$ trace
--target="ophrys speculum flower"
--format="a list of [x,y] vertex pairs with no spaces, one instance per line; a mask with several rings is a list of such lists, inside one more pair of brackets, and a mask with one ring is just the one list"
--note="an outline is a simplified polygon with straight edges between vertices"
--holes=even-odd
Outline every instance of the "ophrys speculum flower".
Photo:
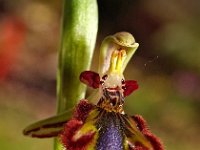
[[127,56],[126,50],[121,47],[116,47],[110,54],[109,64],[108,70],[103,69],[103,72],[101,76],[97,73],[90,71],[81,72],[80,79],[82,82],[95,89],[99,88],[99,93],[100,97],[97,105],[90,104],[87,100],[81,100],[77,107],[75,112],[73,118],[67,122],[61,135],[62,142],[67,149],[72,150],[129,150],[163,150],[163,147],[161,143],[158,138],[153,135],[148,128],[144,120],[141,116],[137,115],[132,117],[124,113],[123,105],[125,101],[125,97],[132,93],[132,92],[138,88],[137,82],[133,80],[125,80],[123,74],[123,66]]
[[36,123],[29,126],[24,130],[24,134],[40,138],[57,136],[59,135],[65,149],[74,150],[147,150],[162,150],[164,149],[159,139],[150,132],[144,119],[140,115],[135,115],[132,117],[128,115],[124,112],[123,105],[125,101],[125,97],[129,95],[138,88],[137,82],[133,80],[124,80],[123,72],[132,55],[133,55],[139,44],[136,43],[132,35],[126,32],[121,32],[112,36],[108,36],[102,43],[99,61],[99,73],[91,71],[85,71],[81,73],[80,80],[91,88],[95,89],[93,94],[88,99],[93,102],[97,101],[96,105],[89,102],[85,99],[80,101],[75,110],[72,118],[68,121],[68,117],[72,111],[70,110],[59,115]]

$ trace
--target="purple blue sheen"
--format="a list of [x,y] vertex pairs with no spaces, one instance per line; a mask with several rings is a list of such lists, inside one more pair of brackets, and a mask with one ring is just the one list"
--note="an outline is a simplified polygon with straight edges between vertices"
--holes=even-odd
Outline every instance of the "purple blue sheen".
[[101,117],[101,118],[97,124],[97,128],[100,129],[99,132],[99,136],[97,141],[97,145],[96,149],[99,150],[123,150],[124,148],[123,144],[124,138],[122,133],[122,129],[120,125],[120,121],[117,115],[113,112],[105,112]]

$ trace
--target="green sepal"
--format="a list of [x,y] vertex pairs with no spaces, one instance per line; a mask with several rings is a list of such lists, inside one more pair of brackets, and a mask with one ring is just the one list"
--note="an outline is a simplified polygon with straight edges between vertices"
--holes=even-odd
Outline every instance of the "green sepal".
[[122,71],[124,71],[128,63],[135,52],[139,45],[140,44],[136,43],[134,38],[130,33],[126,32],[120,32],[113,35],[111,35],[105,38],[102,43],[100,49],[99,64],[99,68],[98,72],[102,75],[107,72],[110,66],[110,61],[112,52],[115,50],[120,49],[118,50],[123,49],[125,50],[127,55],[122,67]]
[[42,120],[39,121],[29,125],[23,130],[23,134],[28,136],[40,138],[45,138],[58,136],[59,133],[63,130],[63,126],[70,118],[73,111],[72,110],[68,110],[68,111],[61,113],[58,115]]

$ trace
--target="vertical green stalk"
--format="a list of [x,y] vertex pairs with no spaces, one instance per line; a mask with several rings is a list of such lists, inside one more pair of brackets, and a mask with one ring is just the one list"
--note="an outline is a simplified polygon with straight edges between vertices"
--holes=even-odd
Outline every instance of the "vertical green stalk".
[[[86,87],[80,83],[79,78],[80,73],[85,70],[88,70],[90,66],[94,48],[95,44],[98,25],[98,11],[97,4],[96,0],[64,0],[63,16],[62,25],[61,40],[61,44],[59,54],[59,63],[57,77],[57,112],[60,113],[68,110],[74,107],[77,102],[85,96]],[[54,146],[55,150],[60,149],[60,145],[57,139]]]

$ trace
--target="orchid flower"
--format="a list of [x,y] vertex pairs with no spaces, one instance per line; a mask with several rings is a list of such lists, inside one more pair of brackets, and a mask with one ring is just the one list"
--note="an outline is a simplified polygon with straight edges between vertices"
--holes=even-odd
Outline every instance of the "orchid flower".
[[[99,63],[99,73],[91,71],[83,71],[80,75],[80,81],[89,87],[94,89],[94,94],[98,96],[86,99],[82,99],[73,110],[71,110],[59,116],[48,119],[50,120],[41,121],[40,124],[35,124],[26,128],[24,131],[24,135],[29,135],[33,137],[49,137],[58,136],[63,145],[63,149],[70,150],[147,150],[164,150],[162,143],[160,141],[149,129],[146,122],[141,115],[137,115],[131,116],[127,115],[123,108],[125,102],[125,98],[135,91],[138,87],[137,81],[133,80],[126,80],[123,74],[125,68],[131,57],[139,45],[135,40],[132,35],[126,32],[121,32],[108,37],[102,42]],[[72,118],[65,117],[63,116],[68,116],[73,112]],[[90,103],[95,100],[98,103]],[[55,122],[56,118],[58,122]]]
[[[137,82],[133,80],[125,80],[123,73],[123,68],[127,55],[126,50],[121,47],[112,50],[109,57],[110,62],[107,62],[109,67],[104,65],[103,66],[103,72],[101,76],[97,73],[92,71],[85,71],[81,73],[80,78],[81,82],[85,84],[94,89],[98,89],[100,97],[96,105],[90,103],[85,99],[80,101],[76,108],[72,118],[64,125],[64,129],[61,134],[61,139],[63,143],[65,148],[71,150],[107,150],[105,149],[114,150],[163,150],[163,147],[159,139],[154,135],[149,130],[145,121],[141,116],[137,115],[132,117],[128,115],[124,112],[123,105],[125,101],[125,97],[129,95],[138,88]],[[107,71],[105,68],[107,67]]]

